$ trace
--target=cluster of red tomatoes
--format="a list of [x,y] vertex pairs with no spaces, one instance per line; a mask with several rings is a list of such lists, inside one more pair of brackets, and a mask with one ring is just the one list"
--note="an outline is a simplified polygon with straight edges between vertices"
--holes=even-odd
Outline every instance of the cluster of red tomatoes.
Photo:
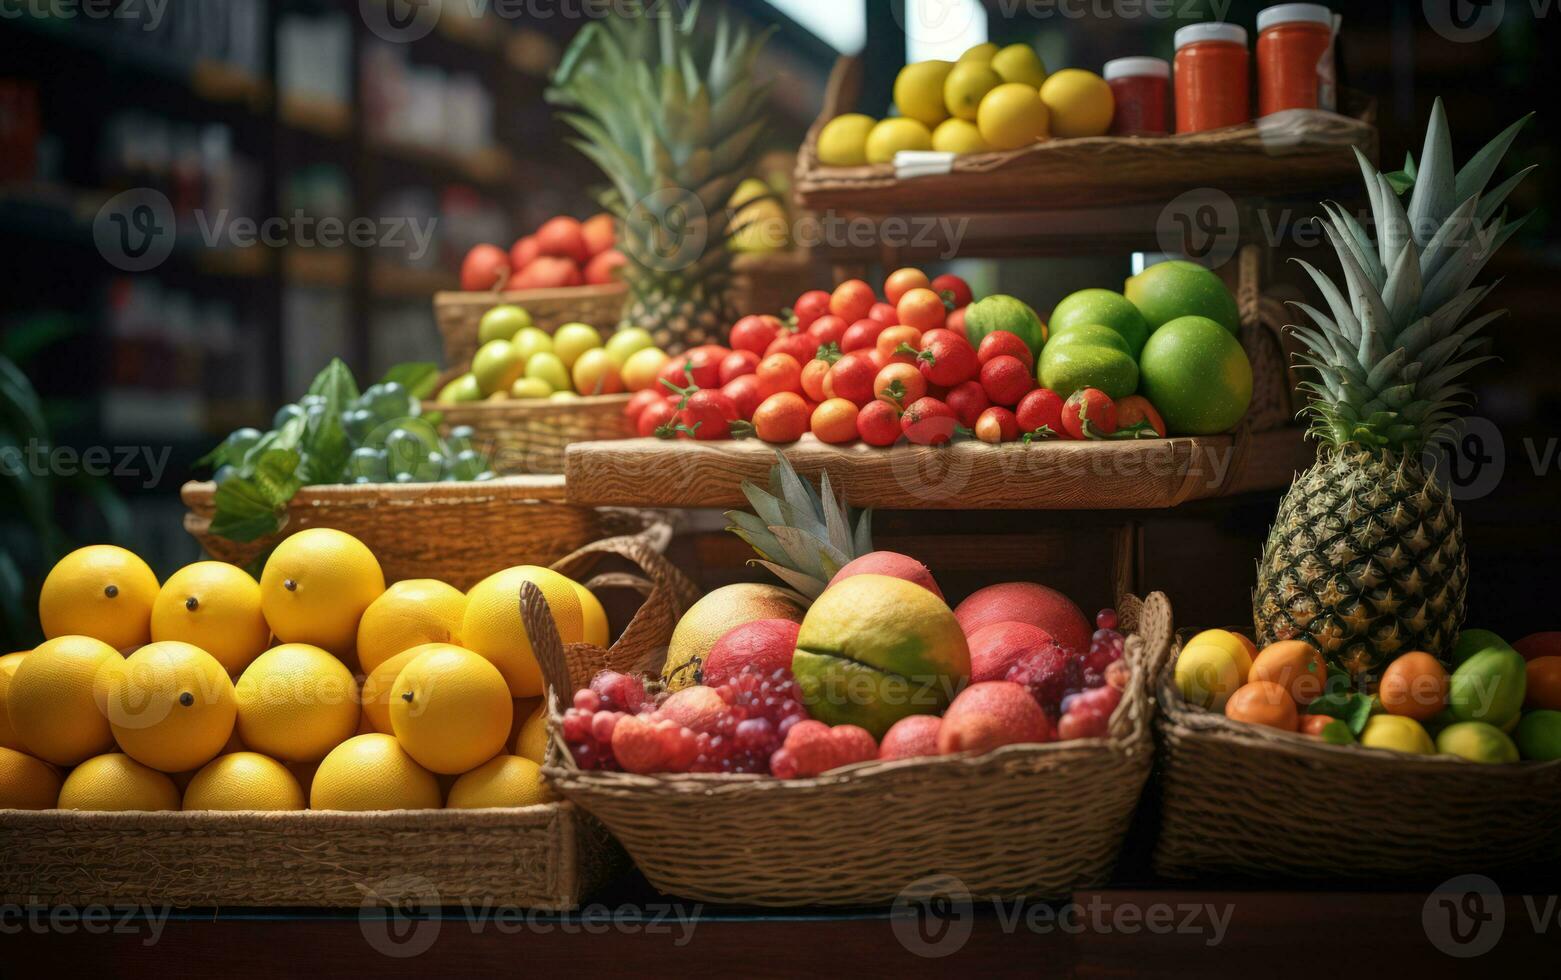
[[[825,443],[890,446],[903,439],[917,445],[939,445],[964,433],[991,444],[1028,438],[1105,438],[1124,425],[1109,397],[1091,388],[1066,398],[1037,386],[1033,353],[1018,335],[994,330],[974,346],[967,338],[963,315],[972,298],[969,286],[957,276],[943,275],[930,280],[921,270],[906,268],[889,275],[881,297],[862,279],[847,280],[832,291],[813,290],[801,295],[785,320],[771,315],[746,315],[731,328],[730,347],[706,344],[671,359],[662,369],[659,387],[636,392],[624,412],[630,429],[638,436],[706,440],[752,437],[771,443],[790,443],[809,433]],[[1140,418],[1126,420],[1131,432],[1147,427]]]

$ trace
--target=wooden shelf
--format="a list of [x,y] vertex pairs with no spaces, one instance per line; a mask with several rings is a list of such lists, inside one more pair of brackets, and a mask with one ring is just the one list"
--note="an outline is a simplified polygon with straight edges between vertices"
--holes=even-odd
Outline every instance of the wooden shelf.
[[328,288],[343,288],[350,282],[353,259],[352,253],[345,249],[335,249],[292,247],[285,250],[283,272],[289,286],[306,286]]
[[459,284],[457,274],[441,269],[428,269],[404,265],[390,260],[381,259],[373,262],[371,269],[371,293],[375,296],[403,299],[418,299],[426,301],[428,297],[438,292],[455,289]]
[[378,139],[369,141],[371,148],[388,157],[420,166],[437,168],[477,183],[496,185],[507,182],[516,171],[515,159],[503,148],[494,147],[472,153],[455,153],[438,147],[398,141]]
[[800,473],[815,479],[824,469],[853,505],[895,509],[1083,510],[1146,510],[1173,507],[1187,501],[1283,485],[1304,462],[1299,430],[1282,430],[1255,438],[1244,465],[1235,466],[1235,437],[1226,435],[1119,442],[1053,442],[994,446],[974,441],[939,447],[900,446],[884,449],[864,445],[829,446],[808,435],[794,445],[777,447],[754,441],[693,442],[640,439],[575,443],[566,452],[565,475],[569,502],[583,505],[718,508],[747,506],[739,485],[746,480],[765,485],[777,451],[783,452]]
[[331,101],[290,92],[280,99],[278,110],[280,120],[285,126],[334,140],[346,139],[351,129],[352,111],[348,103]]

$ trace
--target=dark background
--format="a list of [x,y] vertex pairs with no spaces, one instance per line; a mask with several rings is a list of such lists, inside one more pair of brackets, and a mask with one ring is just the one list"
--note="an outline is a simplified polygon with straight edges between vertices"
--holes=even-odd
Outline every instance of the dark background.
[[[54,513],[71,543],[114,539],[140,552],[163,576],[197,555],[176,493],[196,459],[234,426],[265,423],[332,354],[342,354],[365,384],[395,361],[439,356],[430,294],[453,286],[460,257],[475,240],[509,242],[555,212],[588,216],[599,175],[567,143],[541,97],[549,69],[582,21],[562,14],[520,21],[447,19],[388,68],[353,2],[169,1],[167,35],[82,19],[0,18],[0,103],[11,121],[0,137],[0,353],[16,361],[43,396],[56,445],[168,449],[168,470],[150,487],[146,471],[62,486]],[[1557,15],[1539,16],[1528,2],[1506,2],[1499,27],[1478,41],[1453,41],[1433,27],[1463,4],[1332,4],[1345,15],[1339,48],[1341,82],[1377,99],[1384,170],[1416,151],[1433,97],[1445,99],[1460,162],[1522,112],[1538,110],[1501,169],[1540,164],[1509,205],[1533,217],[1485,273],[1503,279],[1494,301],[1512,312],[1494,329],[1496,362],[1478,368],[1479,409],[1502,439],[1468,450],[1502,472],[1493,490],[1461,501],[1472,562],[1471,621],[1513,636],[1556,625],[1551,596],[1557,461],[1552,446],[1561,372],[1552,334],[1561,256],[1556,233]],[[415,214],[440,218],[436,249],[416,265],[397,249],[207,249],[192,235],[153,273],[122,274],[95,250],[91,219],[107,196],[135,185],[159,187],[182,209],[231,199],[257,217],[292,213]],[[1239,622],[1276,492],[1148,516],[1147,582],[1172,592],[1182,622]],[[1089,67],[1129,53],[1171,57],[1171,33],[1185,21],[1127,15],[1144,4],[986,2],[990,38],[1036,43],[1050,67]],[[762,71],[774,75],[772,148],[793,153],[818,109],[835,51],[760,0],[711,5],[778,28]],[[476,151],[385,129],[387,77],[409,73],[478,85],[491,101],[491,139]],[[957,267],[990,290],[1013,292],[1044,311],[1074,288],[1115,284],[1130,271],[1127,257],[961,261]],[[899,2],[867,2],[868,111],[881,115],[905,49]],[[0,496],[4,550],[34,583],[47,562],[14,518],[15,501]],[[416,133],[432,109],[414,104],[387,113]],[[336,87],[334,96],[297,84],[298,63]],[[1250,27],[1261,2],[1234,2],[1226,18]],[[1326,270],[1336,268],[1326,248],[1306,255]],[[1211,3],[1172,3],[1205,19]],[[322,45],[342,55],[337,63],[315,52]]]

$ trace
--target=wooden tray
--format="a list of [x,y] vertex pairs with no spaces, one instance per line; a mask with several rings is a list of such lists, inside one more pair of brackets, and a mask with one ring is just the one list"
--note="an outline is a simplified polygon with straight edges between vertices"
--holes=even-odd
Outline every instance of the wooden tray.
[[1281,485],[1309,462],[1310,452],[1297,430],[1277,430],[1272,433],[1186,437],[1125,442],[1062,442],[992,445],[972,441],[946,446],[830,446],[809,435],[789,446],[776,447],[756,441],[697,442],[638,439],[571,444],[565,454],[566,497],[571,504],[599,506],[746,507],[740,486],[745,479],[765,486],[777,451],[783,452],[801,474],[815,478],[827,468],[834,486],[856,506],[900,509],[1083,510],[1135,510],[1173,507],[1187,501]]
[[[823,166],[817,156],[818,135],[824,124],[838,115],[857,110],[864,68],[859,58],[840,58],[830,77],[823,108],[800,149],[795,177],[796,200],[805,208],[869,214],[936,214],[1050,210],[1168,202],[1187,190],[1214,188],[1232,195],[1285,196],[1357,181],[1359,173],[1352,145],[1375,161],[1378,149],[1374,101],[1355,92],[1342,92],[1342,113],[1280,114],[1248,125],[1179,136],[1050,139],[1019,150],[960,155],[948,174],[898,180],[893,165]],[[872,105],[865,110],[877,118],[885,107]]]

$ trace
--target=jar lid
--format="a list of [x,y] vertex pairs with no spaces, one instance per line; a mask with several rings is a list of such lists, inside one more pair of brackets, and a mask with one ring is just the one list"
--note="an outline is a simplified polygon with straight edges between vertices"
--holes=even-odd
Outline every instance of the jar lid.
[[1160,58],[1139,56],[1118,58],[1104,63],[1102,77],[1108,81],[1119,78],[1146,76],[1164,78],[1170,78],[1171,68],[1168,62]]
[[1259,12],[1256,21],[1257,30],[1261,32],[1269,27],[1285,23],[1306,22],[1324,24],[1332,28],[1334,21],[1334,13],[1325,5],[1314,3],[1285,3],[1269,7]]
[[1229,42],[1247,46],[1247,32],[1242,26],[1221,22],[1207,22],[1185,26],[1178,29],[1174,36],[1175,47],[1179,49],[1190,44],[1209,41]]

